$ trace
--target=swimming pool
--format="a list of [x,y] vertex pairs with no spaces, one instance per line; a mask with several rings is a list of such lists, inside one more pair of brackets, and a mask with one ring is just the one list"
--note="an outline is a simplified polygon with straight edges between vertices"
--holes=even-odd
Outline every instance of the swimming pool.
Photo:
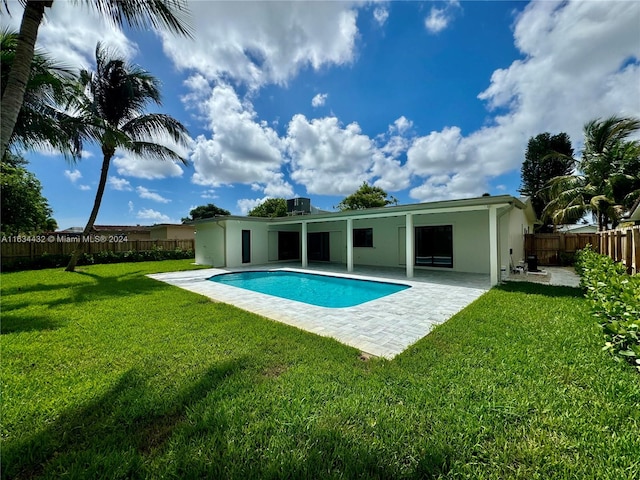
[[333,308],[341,308],[354,306],[410,288],[408,285],[305,273],[288,271],[247,271],[241,272],[220,274],[209,278],[210,281],[266,294],[319,306]]

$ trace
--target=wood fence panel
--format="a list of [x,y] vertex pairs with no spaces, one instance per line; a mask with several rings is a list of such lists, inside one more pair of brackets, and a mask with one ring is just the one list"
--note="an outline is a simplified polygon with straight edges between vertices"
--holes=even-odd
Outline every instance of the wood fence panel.
[[632,227],[628,227],[597,233],[600,237],[601,253],[610,257],[615,261],[624,264],[629,274],[636,274],[640,273],[640,224]]
[[[50,236],[44,237],[36,236],[37,241],[26,241],[22,242],[14,241],[5,241],[1,243],[1,254],[0,258],[2,266],[21,259],[34,259],[45,255],[70,255],[80,243],[70,236]],[[94,254],[109,251],[117,252],[136,251],[148,251],[157,249],[170,250],[180,249],[185,250],[195,250],[195,240],[154,240],[112,241],[104,241],[100,240],[82,243],[86,253]]]
[[547,266],[560,265],[562,254],[571,254],[591,244],[597,251],[600,247],[600,238],[598,234],[584,233],[539,233],[525,235],[525,252],[527,256],[536,255],[538,259],[538,264]]

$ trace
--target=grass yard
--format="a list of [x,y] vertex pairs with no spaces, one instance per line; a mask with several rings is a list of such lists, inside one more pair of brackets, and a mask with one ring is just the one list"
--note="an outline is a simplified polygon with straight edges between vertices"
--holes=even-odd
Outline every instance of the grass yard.
[[602,348],[602,335],[578,289],[512,283],[489,292],[393,360],[360,360],[358,351],[330,339],[315,336],[145,277],[147,273],[193,268],[188,260],[80,267],[78,274],[57,269],[2,274],[1,374],[2,390],[2,478],[139,478],[322,479],[329,478],[640,479],[640,377],[629,365],[614,362]]

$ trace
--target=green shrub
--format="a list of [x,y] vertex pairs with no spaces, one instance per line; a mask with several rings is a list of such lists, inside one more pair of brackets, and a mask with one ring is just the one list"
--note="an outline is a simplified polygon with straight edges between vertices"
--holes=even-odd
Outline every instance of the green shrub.
[[[90,254],[86,253],[82,254],[77,265],[110,264],[115,263],[132,262],[174,260],[195,258],[194,250],[185,250],[177,249],[171,250],[155,249],[147,251],[127,251],[123,252],[105,251]],[[7,262],[3,262],[2,270],[6,272],[25,270],[33,270],[49,268],[57,268],[65,266],[69,261],[71,255],[55,255],[44,253],[39,257],[31,259],[29,258],[20,258]]]
[[581,285],[585,290],[585,294],[593,313],[599,320],[606,338],[605,349],[611,351],[617,360],[625,359],[631,363],[640,371],[640,275],[631,276],[626,273],[623,265],[615,262],[609,257],[596,253],[588,247],[578,252],[576,262],[576,269],[581,277]]
[[575,263],[576,257],[576,253],[578,252],[559,252],[559,258],[558,258],[560,266],[573,266]]

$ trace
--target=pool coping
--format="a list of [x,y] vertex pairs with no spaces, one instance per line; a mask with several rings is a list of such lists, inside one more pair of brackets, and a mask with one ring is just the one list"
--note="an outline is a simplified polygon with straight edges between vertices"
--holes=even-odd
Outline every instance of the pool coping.
[[[245,310],[300,329],[336,340],[356,348],[367,354],[388,358],[392,358],[426,335],[436,326],[447,320],[491,288],[488,275],[447,272],[440,276],[431,274],[428,278],[391,278],[388,272],[366,274],[338,272],[320,269],[298,268],[270,265],[263,268],[253,266],[249,269],[237,269],[215,268],[153,274],[148,277],[203,295],[213,300],[234,305]],[[407,285],[411,287],[398,292],[351,307],[334,308],[316,306],[214,282],[207,280],[213,275],[246,270],[290,271]]]

